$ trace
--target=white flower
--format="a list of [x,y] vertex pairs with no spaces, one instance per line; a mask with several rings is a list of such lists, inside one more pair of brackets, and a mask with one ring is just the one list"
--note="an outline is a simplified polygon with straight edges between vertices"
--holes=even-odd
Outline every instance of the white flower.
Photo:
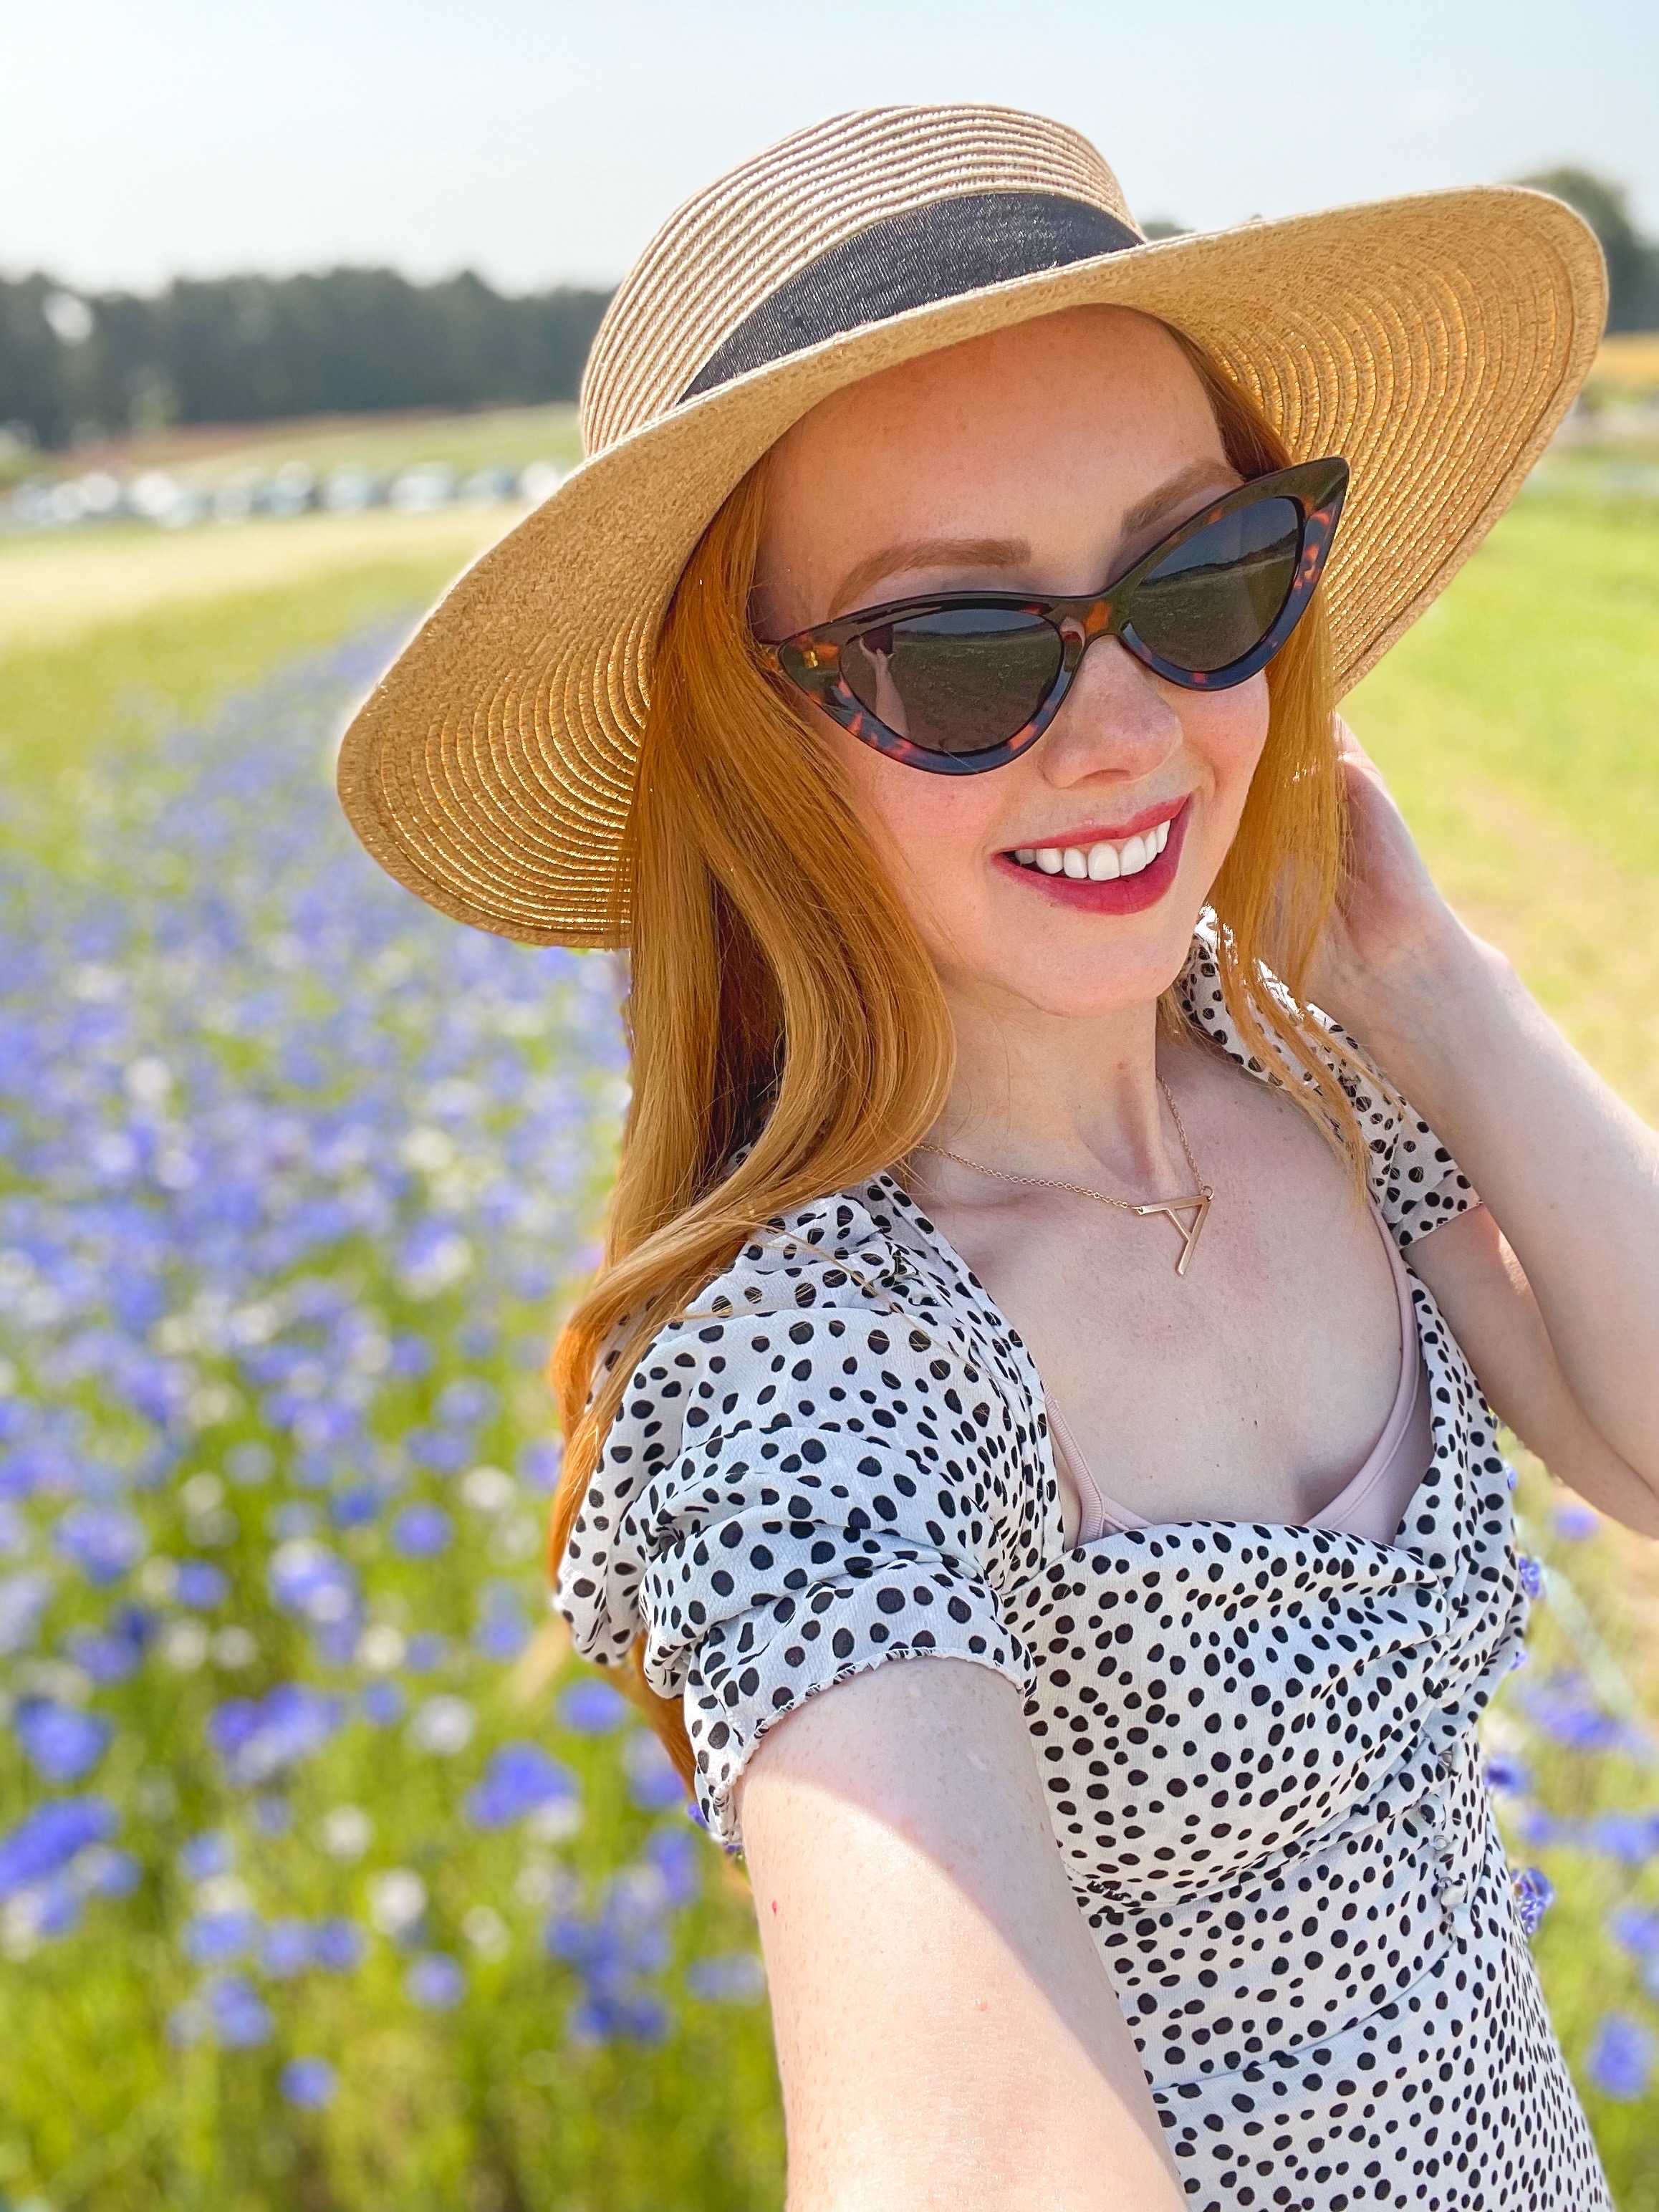
[[342,1861],[354,1861],[363,1856],[372,1838],[372,1825],[367,1813],[354,1805],[343,1805],[332,1809],[320,1820],[319,1831],[323,1847],[331,1856]]
[[409,1869],[392,1869],[378,1875],[371,1882],[369,1891],[369,1912],[372,1922],[381,1933],[395,1937],[418,1922],[426,1909],[427,1889],[420,1876]]
[[463,1931],[468,1942],[482,1958],[494,1959],[504,1956],[510,1948],[510,1934],[505,1921],[489,1905],[479,1904],[470,1907],[462,1921]]
[[410,1723],[410,1735],[416,1747],[441,1755],[452,1755],[464,1750],[473,1735],[477,1720],[472,1707],[462,1698],[441,1694],[427,1699],[416,1711]]

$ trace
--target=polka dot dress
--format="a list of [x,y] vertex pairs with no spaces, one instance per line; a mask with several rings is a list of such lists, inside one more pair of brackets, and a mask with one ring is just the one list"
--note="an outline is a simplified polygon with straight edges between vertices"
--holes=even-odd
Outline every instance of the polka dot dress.
[[[1038,1378],[1022,1342],[969,1271],[890,1176],[774,1223],[640,1362],[571,1538],[557,1596],[585,1655],[618,1664],[641,1632],[653,1686],[683,1699],[710,1830],[735,1849],[734,1785],[763,1732],[811,1694],[888,1659],[941,1654],[993,1668],[1021,1691],[1058,1850],[1132,2032],[1192,2206],[1332,2212],[1385,2205],[1448,2212],[1593,2212],[1612,2205],[1588,2128],[1548,2022],[1480,1771],[1472,1729],[1513,1660],[1525,1620],[1494,1420],[1425,1287],[1413,1288],[1432,1403],[1436,1455],[1389,1547],[1341,1533],[1210,1521],[1128,1531],[1066,1551]],[[1344,1075],[1370,1145],[1372,1191],[1401,1247],[1478,1201],[1443,1147],[1382,1083]],[[1200,933],[1179,986],[1188,1016],[1258,1077],[1225,1016],[1209,940]]]

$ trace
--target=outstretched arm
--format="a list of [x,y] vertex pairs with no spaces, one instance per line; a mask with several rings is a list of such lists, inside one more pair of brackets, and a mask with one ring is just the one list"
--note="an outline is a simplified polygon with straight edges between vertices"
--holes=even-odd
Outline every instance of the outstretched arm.
[[1600,1079],[1542,1012],[1505,959],[1465,929],[1435,889],[1379,773],[1344,730],[1353,836],[1352,866],[1309,993],[1355,1034],[1442,1137],[1480,1193],[1486,1209],[1448,1222],[1413,1249],[1412,1262],[1440,1303],[1494,1408],[1562,1479],[1627,1524],[1659,1534],[1659,1138]]
[[968,1661],[930,1657],[887,1664],[817,1694],[761,1741],[741,1786],[741,1820],[770,1985],[789,2143],[790,2212],[1176,2212],[1182,2200],[1121,2009],[1063,1875],[1017,1691],[1007,1680]]

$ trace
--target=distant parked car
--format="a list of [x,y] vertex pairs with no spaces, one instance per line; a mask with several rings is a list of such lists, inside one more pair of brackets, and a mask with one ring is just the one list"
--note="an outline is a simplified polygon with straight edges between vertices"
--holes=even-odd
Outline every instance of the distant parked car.
[[457,471],[445,464],[428,463],[411,465],[394,478],[390,489],[390,501],[394,508],[408,514],[432,512],[453,503],[458,493]]
[[358,513],[381,502],[386,495],[384,482],[362,464],[348,464],[337,467],[330,473],[323,491],[322,504],[331,512],[345,514]]

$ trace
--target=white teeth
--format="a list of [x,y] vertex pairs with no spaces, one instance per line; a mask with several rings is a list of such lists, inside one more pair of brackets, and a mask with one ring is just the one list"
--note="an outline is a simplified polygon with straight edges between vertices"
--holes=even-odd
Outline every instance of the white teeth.
[[1020,866],[1035,868],[1051,877],[1062,872],[1072,880],[1109,881],[1139,873],[1165,850],[1172,824],[1169,818],[1146,832],[1115,843],[1103,840],[1088,848],[1042,847],[1015,848],[1013,856]]

